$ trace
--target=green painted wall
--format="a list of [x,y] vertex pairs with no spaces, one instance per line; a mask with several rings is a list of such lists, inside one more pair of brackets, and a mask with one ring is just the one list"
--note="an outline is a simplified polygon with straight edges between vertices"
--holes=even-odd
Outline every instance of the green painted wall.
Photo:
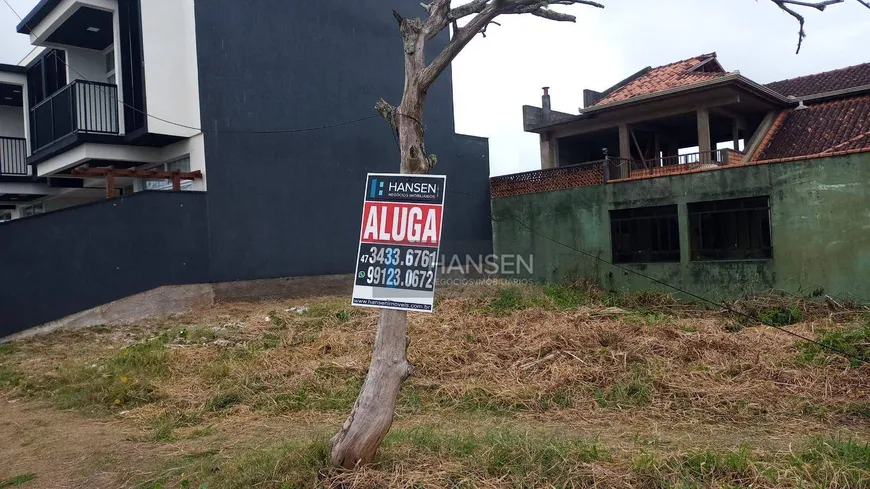
[[[591,279],[608,289],[673,291],[646,279],[577,253],[557,241],[611,262],[609,210],[678,203],[682,258],[680,263],[622,266],[714,300],[732,298],[748,293],[774,289],[805,296],[819,290],[832,296],[870,302],[870,153],[820,159],[753,166],[492,199],[495,253],[534,255],[534,279],[552,282],[581,277]],[[686,204],[692,202],[770,195],[773,260],[718,262],[693,262],[689,260],[688,218]]]

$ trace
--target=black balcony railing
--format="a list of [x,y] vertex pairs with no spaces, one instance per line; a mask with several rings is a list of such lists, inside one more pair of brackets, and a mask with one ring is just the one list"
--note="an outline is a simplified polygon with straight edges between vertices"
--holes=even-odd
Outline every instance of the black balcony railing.
[[26,176],[30,174],[27,162],[26,140],[22,138],[18,138],[0,137],[0,175],[22,176]]
[[117,85],[79,80],[75,80],[32,108],[30,112],[31,148],[34,153],[73,133],[106,134],[119,134]]

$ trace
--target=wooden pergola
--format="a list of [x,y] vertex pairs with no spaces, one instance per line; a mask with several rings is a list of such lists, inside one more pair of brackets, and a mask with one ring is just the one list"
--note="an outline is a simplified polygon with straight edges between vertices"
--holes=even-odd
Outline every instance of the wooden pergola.
[[97,167],[95,168],[77,168],[72,170],[72,175],[78,177],[88,177],[95,178],[104,177],[106,180],[106,190],[107,198],[113,198],[116,196],[115,179],[119,177],[153,179],[160,179],[171,180],[173,191],[181,191],[181,180],[195,180],[204,178],[200,170],[190,172],[155,170],[117,169],[106,167]]

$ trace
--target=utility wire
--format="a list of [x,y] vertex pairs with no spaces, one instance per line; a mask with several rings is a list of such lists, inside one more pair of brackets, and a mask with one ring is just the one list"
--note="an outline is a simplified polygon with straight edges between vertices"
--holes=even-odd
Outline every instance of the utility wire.
[[513,220],[533,234],[541,237],[580,254],[611,266],[622,271],[636,275],[652,282],[666,287],[708,304],[718,307],[722,307],[731,312],[768,326],[817,346],[838,354],[846,358],[852,359],[862,363],[870,363],[868,359],[850,353],[820,342],[808,337],[776,325],[770,324],[753,315],[735,309],[724,303],[717,302],[642,273],[619,265],[545,235],[536,231],[525,223],[513,217],[505,219],[498,219],[492,218],[492,222],[498,222],[508,220]]
[[[276,134],[284,134],[301,133],[335,128],[345,126],[381,117],[377,114],[365,117],[327,125],[303,128],[287,129],[265,130],[253,131],[255,130],[236,130],[204,129],[180,123],[159,117],[148,113],[121,100],[116,96],[106,91],[104,87],[100,85],[94,86],[111,100],[147,117],[172,125],[204,133],[233,134],[257,134],[261,135]],[[92,82],[70,65],[63,59],[58,56],[56,51],[51,51],[54,58],[59,61],[83,80],[88,82]],[[2,0],[22,23],[24,20],[11,5],[7,0]],[[32,30],[32,27],[25,23],[28,28]]]

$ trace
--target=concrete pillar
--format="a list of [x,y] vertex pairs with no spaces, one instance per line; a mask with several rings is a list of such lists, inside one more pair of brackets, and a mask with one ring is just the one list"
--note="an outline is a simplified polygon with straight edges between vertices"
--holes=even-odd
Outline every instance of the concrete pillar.
[[11,219],[16,220],[14,219],[19,219],[21,216],[20,211],[20,207],[15,207],[15,208],[9,211],[11,215]]
[[691,261],[691,246],[690,225],[687,204],[687,200],[683,199],[678,199],[677,203],[678,213],[678,223],[680,247],[681,256],[680,257],[680,262],[684,265],[689,265]]
[[554,138],[552,133],[544,133],[540,135],[541,159],[541,169],[549,169],[558,167],[557,154],[557,140]]
[[629,128],[627,124],[620,124],[619,127],[619,158],[630,159],[631,157],[631,144],[630,133]]
[[[627,124],[619,124],[619,157],[625,160],[631,160],[631,137],[629,128]],[[630,165],[628,161],[622,161],[619,170],[620,178],[628,178],[630,175]]]
[[732,122],[733,143],[735,151],[740,151],[740,147],[739,142],[740,138],[739,133],[739,121],[735,118]]
[[661,166],[661,139],[659,133],[656,131],[654,134],[654,154],[653,156],[654,166]]
[[710,117],[708,108],[697,109],[697,119],[698,139],[699,151],[701,154],[700,162],[704,163],[710,163],[709,153],[712,151],[711,145]]

